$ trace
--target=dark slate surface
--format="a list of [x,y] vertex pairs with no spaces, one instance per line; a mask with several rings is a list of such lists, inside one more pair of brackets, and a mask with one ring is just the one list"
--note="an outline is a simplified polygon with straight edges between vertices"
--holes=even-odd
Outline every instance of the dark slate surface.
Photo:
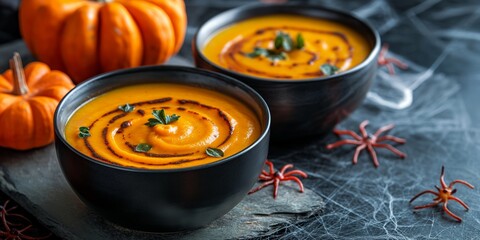
[[206,239],[213,239],[267,236],[273,234],[283,227],[296,223],[304,222],[313,217],[317,216],[325,206],[320,196],[307,188],[303,194],[298,192],[298,187],[288,183],[279,190],[281,195],[274,201],[272,197],[272,189],[268,187],[264,190],[248,196],[230,212],[207,227],[196,231],[164,234],[140,232],[127,229],[110,223],[85,206],[69,186],[62,174],[55,155],[55,150],[53,144],[48,147],[22,152],[0,149],[0,155],[5,156],[0,165],[0,188],[23,206],[34,215],[58,236],[65,239]]
[[[380,31],[383,41],[391,45],[391,55],[399,57],[410,65],[410,69],[391,77],[382,68],[378,73],[376,82],[362,107],[337,127],[357,130],[360,121],[370,119],[368,130],[373,131],[385,124],[394,122],[397,126],[391,134],[408,139],[408,143],[397,147],[408,154],[408,158],[403,160],[384,150],[378,151],[381,166],[375,170],[368,155],[362,154],[357,165],[351,165],[352,147],[344,147],[329,152],[325,148],[325,144],[337,141],[337,137],[331,135],[324,139],[315,139],[286,146],[273,146],[270,155],[277,166],[291,161],[299,168],[307,171],[310,177],[304,181],[305,185],[323,198],[327,208],[320,214],[301,222],[284,224],[281,232],[267,232],[278,238],[293,239],[474,239],[480,239],[480,158],[480,67],[480,6],[477,0],[411,0],[393,1],[373,0],[345,1],[332,0],[316,1],[305,1],[351,11],[367,19]],[[478,188],[472,190],[459,185],[456,195],[470,205],[470,211],[464,211],[462,207],[453,202],[448,207],[465,220],[458,224],[442,212],[441,207],[414,212],[408,201],[416,193],[426,189],[432,189],[437,185],[442,164],[446,166],[446,180],[461,179],[467,180]],[[199,24],[223,10],[250,2],[246,0],[224,1],[209,1],[187,0],[190,24],[187,36],[187,42],[181,52],[181,56],[191,59],[189,42]],[[40,170],[20,169],[32,176],[43,177]],[[414,203],[421,204],[431,202],[430,196],[425,196]],[[85,206],[73,205],[66,209],[72,211]],[[35,185],[37,180],[33,177],[25,181]],[[59,195],[60,199],[70,200],[65,196]],[[42,211],[32,204],[31,208]],[[21,201],[22,197],[14,196]]]

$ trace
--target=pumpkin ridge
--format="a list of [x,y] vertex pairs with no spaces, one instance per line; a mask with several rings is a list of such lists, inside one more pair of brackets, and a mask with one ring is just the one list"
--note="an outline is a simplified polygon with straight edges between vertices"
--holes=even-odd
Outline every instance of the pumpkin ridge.
[[52,86],[61,86],[67,88],[73,88],[74,86],[70,81],[69,76],[64,73],[56,70],[52,70],[54,71],[51,71],[46,74],[36,82],[33,86],[28,86],[33,89],[40,90],[51,87]]
[[186,32],[187,22],[187,17],[185,13],[185,5],[183,1],[165,0],[142,0],[148,2],[158,6],[165,11],[170,18],[174,28],[175,36],[175,49],[174,54],[179,51],[183,44]]
[[36,82],[37,82],[44,76],[49,72],[51,71],[50,67],[47,65],[43,63],[37,62],[33,62],[35,63],[30,63],[25,66],[24,70],[25,74],[25,78],[27,85],[29,88],[33,87]]
[[[61,52],[62,61],[64,62],[67,72],[73,79],[77,83],[81,82],[89,77],[100,73],[99,55],[98,53],[99,47],[100,26],[99,21],[100,15],[99,11],[103,4],[94,3],[90,3],[79,8],[66,18],[60,43],[62,51]],[[82,59],[82,61],[78,61],[78,59]]]
[[30,99],[28,101],[31,107],[32,117],[35,126],[33,129],[33,134],[34,138],[32,143],[31,143],[34,147],[38,147],[46,145],[53,141],[54,137],[53,122],[53,116],[58,100],[50,98],[38,96]]
[[140,31],[136,25],[132,17],[124,6],[116,2],[112,2],[104,5],[100,10],[100,63],[103,71],[110,71],[125,68],[138,66],[141,64],[143,52],[143,45],[140,36]]
[[35,13],[35,18],[33,22],[32,33],[34,40],[32,40],[34,52],[34,54],[38,59],[47,64],[54,69],[65,71],[64,63],[61,59],[60,39],[64,23],[65,18],[78,8],[86,3],[83,2],[66,2],[60,3],[52,0],[52,3],[43,5],[38,8]]
[[57,101],[57,104],[70,89],[61,87],[51,86],[53,87],[46,88],[39,91],[35,93],[35,95],[30,98],[43,97],[44,97],[52,99]]
[[175,35],[172,22],[166,12],[158,6],[149,2],[140,1],[136,3],[120,0],[119,3],[123,4],[134,20],[140,31],[143,44],[143,54],[142,65],[160,64],[165,62],[174,54],[175,48]]
[[25,150],[31,148],[31,137],[33,133],[32,126],[33,128],[33,120],[31,108],[27,101],[23,100],[15,102],[8,107],[0,116],[0,126],[5,126],[0,133],[0,146],[7,147],[19,150]]
[[18,101],[19,96],[14,96],[9,93],[0,93],[0,115],[6,111],[10,106]]
[[7,93],[11,92],[12,88],[13,88],[10,82],[5,78],[1,75],[0,76],[0,93],[3,92]]

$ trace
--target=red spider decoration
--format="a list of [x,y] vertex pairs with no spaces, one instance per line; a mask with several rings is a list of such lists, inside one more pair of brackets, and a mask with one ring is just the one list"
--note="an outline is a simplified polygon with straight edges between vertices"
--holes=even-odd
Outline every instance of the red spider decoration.
[[357,145],[353,159],[353,164],[357,163],[360,152],[366,148],[370,154],[372,158],[375,167],[379,167],[379,164],[376,153],[374,149],[375,147],[380,148],[385,148],[391,151],[400,157],[405,159],[406,154],[400,151],[391,145],[390,144],[382,143],[381,142],[388,140],[392,141],[396,143],[402,144],[407,143],[405,139],[395,137],[390,135],[380,136],[381,134],[390,130],[394,128],[394,124],[390,124],[380,128],[372,135],[368,134],[365,128],[370,122],[366,120],[360,124],[359,128],[362,136],[360,136],[356,133],[350,130],[341,130],[335,129],[334,133],[338,135],[349,135],[355,139],[347,139],[341,140],[331,144],[326,145],[327,149],[333,149],[346,144]]
[[[1,207],[0,205],[1,211],[0,209],[1,223],[3,229],[0,229],[0,238],[8,240],[23,240],[21,239],[30,240],[40,240],[49,238],[51,235],[51,233],[45,236],[41,237],[35,237],[26,235],[25,232],[29,230],[32,226],[29,219],[24,216],[20,214],[13,213],[11,212],[17,208],[16,206],[9,208],[7,208],[9,201],[8,199]],[[23,225],[19,223],[13,223],[13,218],[17,218],[15,219],[21,221],[28,223],[28,225],[19,229]],[[10,221],[6,218],[9,217]]]
[[438,193],[431,190],[426,190],[414,196],[410,201],[411,203],[416,199],[422,195],[428,193],[432,194],[436,196],[436,198],[434,198],[432,203],[426,205],[418,206],[414,207],[415,210],[433,207],[438,205],[438,204],[444,202],[443,207],[444,211],[459,222],[463,220],[454,214],[448,209],[447,204],[450,199],[457,202],[461,205],[467,210],[469,210],[469,208],[462,200],[452,195],[456,193],[457,189],[453,189],[453,186],[457,183],[462,184],[474,190],[474,186],[467,182],[463,180],[454,180],[447,186],[444,179],[444,166],[442,166],[440,179],[441,187],[435,186],[438,192]]
[[399,60],[395,58],[388,58],[386,57],[388,50],[389,46],[388,44],[384,44],[379,54],[377,62],[379,66],[386,66],[388,70],[390,75],[394,75],[395,73],[395,71],[393,65],[394,65],[402,69],[407,69],[408,67],[408,65]]
[[286,170],[293,167],[293,164],[288,164],[282,167],[280,171],[274,171],[273,163],[268,160],[264,163],[269,166],[269,172],[264,171],[263,169],[259,177],[260,180],[265,182],[256,188],[250,191],[248,194],[251,194],[256,192],[269,185],[274,185],[273,196],[276,199],[280,181],[294,181],[298,184],[300,188],[300,192],[304,193],[304,188],[302,183],[298,177],[294,176],[296,174],[301,176],[307,179],[308,175],[302,171],[298,170],[293,170],[285,173]]

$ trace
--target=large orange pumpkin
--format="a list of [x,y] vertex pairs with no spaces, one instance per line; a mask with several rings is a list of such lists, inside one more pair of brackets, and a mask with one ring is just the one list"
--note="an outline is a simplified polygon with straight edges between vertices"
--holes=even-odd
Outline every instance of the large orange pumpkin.
[[68,73],[76,83],[80,82],[91,76],[108,71],[142,65],[160,64],[166,61],[179,50],[183,43],[187,23],[184,0],[55,0],[22,0],[20,7],[20,29],[23,37],[31,52],[41,61],[45,62],[53,68]]
[[6,147],[21,150],[29,149],[46,145],[52,142],[54,138],[53,118],[54,112],[61,98],[74,86],[69,77],[64,73],[55,70],[51,71],[49,67],[45,64],[40,62],[34,62],[27,65],[24,72],[19,55],[15,54],[14,58],[10,62],[11,69],[0,75],[0,147]]

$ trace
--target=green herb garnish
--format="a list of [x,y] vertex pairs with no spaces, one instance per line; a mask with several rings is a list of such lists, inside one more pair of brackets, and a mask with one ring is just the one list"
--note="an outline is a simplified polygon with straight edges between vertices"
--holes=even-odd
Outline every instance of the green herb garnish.
[[166,115],[164,109],[160,109],[162,110],[153,110],[152,115],[156,118],[149,118],[147,123],[145,125],[152,127],[158,124],[166,125],[176,121],[181,117],[175,114],[171,115]]
[[206,153],[208,156],[215,157],[217,158],[222,157],[224,156],[224,152],[220,149],[216,148],[210,148],[210,147],[206,149]]
[[79,130],[80,131],[78,135],[81,138],[85,138],[91,136],[90,131],[89,133],[89,128],[87,127],[80,127]]
[[329,76],[334,74],[338,72],[339,68],[334,65],[328,64],[322,64],[320,68],[324,75]]
[[263,48],[255,47],[253,52],[246,54],[247,57],[252,58],[263,56],[268,58],[273,61],[281,60],[285,60],[287,57],[286,53],[284,52],[271,50]]
[[284,33],[280,31],[277,34],[274,41],[275,48],[278,50],[283,50],[288,52],[292,50],[294,44],[292,39],[289,34]]
[[261,56],[266,56],[268,54],[268,50],[263,48],[255,47],[253,52],[246,54],[247,57],[252,58],[258,57]]
[[143,153],[147,152],[152,149],[152,146],[148,144],[144,143],[139,143],[141,144],[136,145],[134,150],[135,152],[139,152]]
[[118,109],[123,111],[124,112],[132,112],[135,108],[135,107],[127,103],[128,104],[126,104],[122,106],[118,106]]
[[297,33],[296,42],[294,42],[289,34],[279,31],[276,36],[274,40],[274,49],[270,49],[255,47],[253,52],[244,55],[250,58],[255,58],[261,56],[265,57],[273,61],[283,60],[287,59],[287,53],[295,49],[300,49],[304,48],[305,44],[304,39],[301,33]]
[[305,43],[304,44],[304,39],[301,33],[299,33],[297,34],[296,43],[296,48],[298,49],[302,49],[304,47]]

